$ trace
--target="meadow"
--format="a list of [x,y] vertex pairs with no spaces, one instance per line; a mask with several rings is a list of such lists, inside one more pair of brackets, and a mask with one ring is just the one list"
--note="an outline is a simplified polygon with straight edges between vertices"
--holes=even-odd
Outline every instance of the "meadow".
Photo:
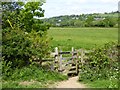
[[[95,28],[91,27],[89,28],[51,28],[48,30],[48,34],[50,38],[51,37],[54,39],[51,42],[51,46],[53,50],[55,48],[53,47],[58,47],[63,50],[71,50],[71,47],[73,47],[77,49],[84,48],[84,49],[88,49],[104,47],[105,44],[111,42],[117,42],[118,40],[118,29],[116,28]],[[94,71],[90,69],[92,71],[89,71],[89,67],[85,69],[87,73],[85,74],[84,72],[83,77],[81,77],[81,73],[79,76],[80,80],[82,78],[83,80],[82,82],[88,86],[88,87],[97,88],[114,88],[118,87],[118,86],[117,82],[119,81],[114,78],[112,80],[110,79],[104,79],[104,75],[103,74],[102,79],[98,79],[98,73],[94,74]],[[102,57],[101,56],[101,52],[99,52],[96,57],[97,59],[95,61],[97,62],[97,66],[100,65],[99,60],[107,60],[103,58],[104,54],[106,56],[104,53]],[[85,79],[85,77],[89,78],[91,74],[92,75],[94,76],[90,78],[94,78],[94,81],[90,81],[89,79]],[[103,69],[103,72],[101,68],[102,73],[105,74],[104,71]],[[95,54],[93,54],[93,58],[94,57],[95,57]],[[93,72],[91,73],[89,75],[89,72]],[[94,58],[91,59],[93,60],[95,59]],[[86,63],[84,67],[87,65]],[[102,64],[103,66],[105,65],[103,64]],[[107,72],[106,76],[108,74]],[[114,73],[113,76],[115,76]],[[110,69],[106,70],[107,71]],[[90,66],[89,64],[88,66]],[[101,73],[100,75],[102,75]],[[96,80],[95,78],[96,76]],[[83,69],[84,71],[84,68]],[[86,81],[87,80],[89,81]]]
[[[118,29],[116,28],[50,28],[48,31],[48,36],[53,39],[51,42],[51,46],[54,50],[54,47],[59,47],[63,50],[71,50],[71,47],[75,47],[77,49],[83,48],[88,49],[90,49],[96,46],[97,47],[101,46],[108,42],[117,41],[118,37]],[[51,84],[55,84],[54,83],[59,81],[66,80],[68,77],[55,72],[47,71],[46,69],[42,69],[37,67],[30,66],[32,67],[25,67],[21,69],[16,69],[11,75],[5,76],[2,77],[2,87],[5,88],[34,88],[47,87]],[[102,80],[104,81],[100,82],[100,81],[91,82],[84,83],[91,87],[107,87],[107,84],[108,86],[110,82]],[[103,86],[103,84],[101,83],[106,83],[106,82],[108,83]],[[117,82],[115,81],[114,81],[115,83]],[[33,73],[34,72],[36,73]],[[26,84],[27,83],[29,84]]]
[[71,47],[73,47],[77,49],[83,48],[86,49],[91,49],[95,47],[100,47],[104,45],[105,43],[112,42],[117,42],[118,40],[118,29],[116,28],[50,28],[48,31],[49,38],[50,37],[54,39],[51,42],[51,46],[53,50],[54,47],[58,47],[62,49],[63,50],[71,50]]

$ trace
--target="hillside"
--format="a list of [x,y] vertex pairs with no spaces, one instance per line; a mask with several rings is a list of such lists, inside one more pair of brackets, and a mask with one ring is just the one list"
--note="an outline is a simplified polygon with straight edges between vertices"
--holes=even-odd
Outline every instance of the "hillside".
[[106,12],[104,13],[97,13],[89,14],[73,15],[68,15],[60,16],[49,18],[47,18],[43,19],[43,21],[48,23],[49,24],[54,27],[116,27],[118,26],[117,21],[118,23],[118,11],[114,12],[107,13]]

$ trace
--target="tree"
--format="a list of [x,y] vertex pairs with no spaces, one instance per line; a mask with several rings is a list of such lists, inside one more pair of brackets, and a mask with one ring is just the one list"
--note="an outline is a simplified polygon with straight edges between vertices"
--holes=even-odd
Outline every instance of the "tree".
[[105,24],[105,27],[111,27],[115,26],[115,22],[116,22],[113,18],[107,17],[103,20]]
[[[18,22],[20,17],[20,10],[23,8],[21,7],[25,4],[22,2],[2,2],[2,29],[6,28],[7,27],[11,27],[8,21],[8,20],[12,23],[13,27],[15,24],[16,26]],[[14,17],[14,18],[13,19],[13,17]]]
[[92,22],[94,21],[94,17],[90,15],[90,16],[87,17],[86,22],[86,26],[88,27],[92,26]]
[[64,27],[69,26],[69,22],[66,20],[65,20],[61,22],[60,25],[62,27]]
[[[44,16],[44,10],[42,10],[41,5],[43,4],[42,0],[41,2],[28,2],[26,3],[22,2],[18,3],[14,2],[15,3],[10,2],[2,3],[3,13],[3,34],[3,40],[2,44],[3,46],[3,50],[2,54],[4,59],[3,60],[7,62],[7,63],[12,62],[12,67],[21,67],[27,65],[29,65],[33,59],[38,59],[41,61],[47,54],[49,46],[48,45],[49,40],[47,36],[47,32],[48,26],[41,21],[40,18]],[[24,8],[21,7],[25,6],[24,7]]]

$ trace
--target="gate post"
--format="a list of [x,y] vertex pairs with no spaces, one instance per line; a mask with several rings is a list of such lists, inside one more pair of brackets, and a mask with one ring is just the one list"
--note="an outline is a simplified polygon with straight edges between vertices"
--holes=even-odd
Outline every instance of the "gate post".
[[74,47],[72,47],[72,60],[74,63]]
[[[55,60],[55,61],[53,62],[58,63],[59,58],[58,57],[58,53],[59,55],[58,51],[58,47],[55,47],[55,58],[54,56]],[[57,69],[58,64],[56,67]]]
[[78,60],[79,57],[78,50],[76,50],[76,54],[77,52],[76,57],[76,71],[77,75],[79,71],[78,69],[79,65],[78,61],[79,63],[79,58]]
[[83,59],[85,54],[83,49],[81,49],[81,62],[83,65],[84,61]]
[[[62,70],[62,54],[60,54],[59,61],[59,69],[61,73]],[[59,51],[62,52],[62,50]]]

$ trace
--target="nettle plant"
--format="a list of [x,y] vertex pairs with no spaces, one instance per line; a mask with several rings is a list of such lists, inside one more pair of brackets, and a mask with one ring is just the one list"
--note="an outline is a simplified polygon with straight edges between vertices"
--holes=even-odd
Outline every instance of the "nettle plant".
[[117,77],[118,79],[118,68],[119,70],[118,63],[118,55],[117,44],[112,42],[113,43],[108,43],[104,45],[105,46],[101,48],[97,48],[93,49],[93,52],[89,53],[88,57],[90,58],[88,59],[86,59],[84,64],[82,65],[81,70],[80,76],[80,80],[89,80],[94,81],[92,80],[106,79],[111,78],[109,77],[114,76],[116,80]]

